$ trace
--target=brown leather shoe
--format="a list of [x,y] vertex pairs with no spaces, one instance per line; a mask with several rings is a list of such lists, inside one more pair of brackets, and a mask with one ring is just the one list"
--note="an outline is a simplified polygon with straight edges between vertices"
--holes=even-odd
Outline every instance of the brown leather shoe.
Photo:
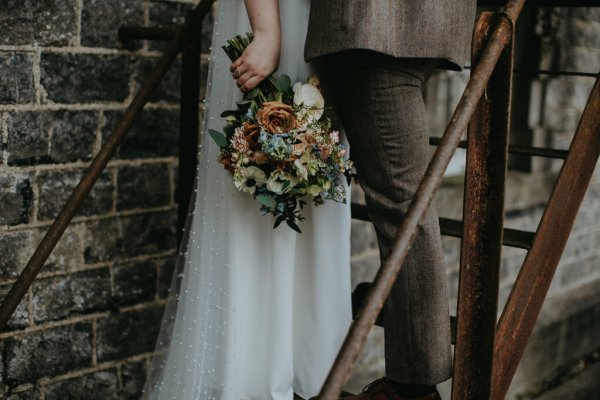
[[424,396],[410,399],[397,395],[391,386],[390,382],[387,378],[383,377],[367,385],[360,394],[342,398],[345,400],[442,400],[438,392],[437,392]]

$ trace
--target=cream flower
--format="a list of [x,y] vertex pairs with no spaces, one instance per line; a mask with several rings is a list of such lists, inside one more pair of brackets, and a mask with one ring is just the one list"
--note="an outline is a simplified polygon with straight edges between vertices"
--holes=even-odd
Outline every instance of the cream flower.
[[[297,183],[295,179],[290,175],[286,173],[278,171],[274,171],[268,179],[266,185],[267,185],[267,189],[274,193],[278,194],[282,194],[294,187]],[[287,187],[283,188],[286,186],[286,182],[288,182]]]
[[263,186],[267,183],[267,179],[266,175],[260,168],[253,166],[248,167],[239,169],[238,172],[234,178],[235,187],[239,190],[250,194],[254,194],[256,190],[256,187]]

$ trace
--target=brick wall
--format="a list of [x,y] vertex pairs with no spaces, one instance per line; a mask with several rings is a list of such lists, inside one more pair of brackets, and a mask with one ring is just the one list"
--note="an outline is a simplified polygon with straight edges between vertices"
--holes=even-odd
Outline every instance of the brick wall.
[[[153,347],[175,253],[176,194],[178,139],[179,59],[110,162],[6,328],[0,335],[0,394],[6,399],[138,399],[147,361]],[[196,1],[126,0],[0,0],[0,231],[0,298],[5,295],[82,175],[155,62],[164,44],[138,41],[124,44],[118,41],[117,30],[120,25],[173,26],[180,23]],[[203,46],[206,59],[212,22],[206,20]]]

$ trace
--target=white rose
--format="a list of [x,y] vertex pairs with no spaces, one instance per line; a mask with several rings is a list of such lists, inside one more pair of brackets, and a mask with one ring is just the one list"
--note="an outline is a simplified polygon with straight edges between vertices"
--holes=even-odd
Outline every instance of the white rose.
[[[267,189],[274,193],[278,194],[282,194],[288,191],[296,185],[294,181],[293,177],[286,173],[274,171],[268,179],[266,183]],[[284,189],[286,182],[288,183],[288,186]]]
[[298,116],[300,119],[305,120],[309,123],[319,120],[323,114],[324,110],[324,99],[318,88],[310,84],[303,84],[299,86],[295,86],[295,92],[293,101],[294,105],[298,107],[302,106]]
[[301,160],[300,159],[296,159],[293,163],[299,176],[306,180],[308,179],[308,171],[304,165],[303,165]]

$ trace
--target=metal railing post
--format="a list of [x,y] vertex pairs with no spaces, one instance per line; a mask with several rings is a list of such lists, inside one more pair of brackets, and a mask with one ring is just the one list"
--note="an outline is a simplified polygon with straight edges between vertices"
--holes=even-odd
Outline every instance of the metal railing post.
[[600,154],[600,74],[593,88],[571,144],[568,155],[561,169],[537,230],[533,245],[525,259],[498,324],[494,354],[494,365],[492,383],[492,400],[504,399],[541,309],[575,220],[577,214]]
[[[452,396],[454,400],[484,400],[490,398],[500,270],[503,235],[504,200],[507,162],[513,52],[514,28],[513,33],[508,41],[470,123],[468,131],[466,171],[463,211],[463,227],[458,300],[457,325]],[[472,62],[475,66],[490,34],[490,27],[501,18],[512,24],[505,14],[485,12],[480,15],[474,31]]]
[[180,132],[177,201],[178,205],[177,224],[177,243],[180,243],[187,215],[188,207],[192,192],[196,175],[198,146],[199,112],[200,88],[201,48],[200,39],[202,32],[202,21],[203,15],[195,15],[183,34],[182,43],[181,89],[180,108]]

